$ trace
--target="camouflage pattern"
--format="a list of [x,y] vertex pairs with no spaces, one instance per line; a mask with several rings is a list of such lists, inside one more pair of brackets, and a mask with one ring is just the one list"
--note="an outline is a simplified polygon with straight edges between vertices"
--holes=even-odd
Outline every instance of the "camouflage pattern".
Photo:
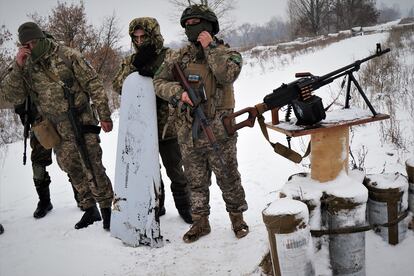
[[[89,105],[89,97],[93,101],[101,121],[111,121],[110,117],[111,113],[108,104],[108,100],[102,84],[94,70],[78,51],[58,44],[52,41],[52,46],[49,51],[39,62],[35,63],[29,57],[23,69],[19,68],[18,64],[14,62],[8,74],[6,75],[1,84],[5,100],[15,105],[23,103],[27,95],[30,94],[38,109],[42,116],[47,118],[53,122],[62,117],[68,109],[68,104],[64,96],[62,88],[59,84],[49,78],[45,73],[45,68],[62,79],[76,79],[72,89],[75,93],[75,104],[80,107]],[[66,66],[65,62],[57,54],[59,48],[72,64],[72,70]],[[91,111],[85,118],[89,121],[88,124],[96,123]]]
[[[163,47],[164,40],[163,38],[160,31],[160,27],[156,19],[155,18],[147,17],[142,17],[134,19],[130,22],[128,31],[132,41],[133,37],[133,34],[136,29],[139,28],[143,29],[146,35],[146,41],[144,42],[148,42],[156,46],[156,48],[159,52]],[[137,50],[136,44],[132,43],[135,49]]]
[[[30,95],[40,115],[50,120],[55,127],[62,140],[60,144],[54,148],[59,165],[71,178],[72,183],[80,193],[82,198],[81,207],[87,209],[95,204],[93,198],[104,208],[111,206],[113,196],[112,187],[101,161],[102,150],[99,145],[99,137],[94,134],[85,134],[89,156],[97,178],[97,188],[91,183],[89,174],[83,169],[82,160],[78,152],[71,126],[67,118],[68,102],[65,98],[62,87],[45,73],[46,69],[63,80],[73,80],[72,90],[75,98],[75,104],[79,110],[79,121],[85,125],[96,125],[97,121],[91,109],[89,101],[91,98],[101,121],[111,122],[108,100],[102,84],[94,70],[78,51],[58,44],[52,41],[52,48],[35,64],[29,56],[22,70],[15,62],[1,83],[2,97],[15,105],[23,103],[26,97]],[[69,68],[59,53],[63,54],[71,64]]]
[[[237,52],[232,50],[223,44],[219,44],[216,48],[210,48],[204,49],[205,57],[207,63],[214,76],[217,83],[217,89],[214,95],[218,95],[215,99],[214,106],[219,107],[224,100],[220,95],[224,95],[222,87],[230,85],[236,80],[241,70],[242,62],[242,56]],[[172,52],[172,54],[166,57],[164,62],[154,77],[154,84],[156,95],[167,101],[172,97],[181,98],[181,95],[184,91],[180,84],[174,80],[172,73],[173,63],[177,62],[184,72],[189,63],[198,63],[205,62],[197,60],[197,48],[192,44],[189,45],[177,51]],[[181,112],[176,109],[176,125],[179,144],[186,144],[191,146],[194,142],[191,133],[192,119],[189,115],[190,111],[186,112]],[[232,112],[232,109],[224,109],[216,108],[217,112],[211,122],[214,133],[218,140],[226,139],[227,135],[220,119],[220,115],[228,112]],[[205,140],[205,143],[198,141],[198,146],[207,146],[209,141]]]
[[[190,182],[192,214],[205,216],[209,214],[209,187],[211,183],[212,171],[216,175],[217,183],[222,191],[224,201],[228,212],[242,212],[248,209],[238,169],[236,148],[237,136],[228,137],[221,121],[221,116],[233,111],[233,108],[222,109],[216,108],[216,112],[210,120],[210,124],[219,144],[220,154],[226,166],[223,168],[217,155],[214,151],[205,135],[201,133],[198,139],[193,140],[191,129],[193,119],[190,115],[190,111],[186,112],[176,111],[176,124],[179,144],[183,158],[183,162],[187,178]],[[180,98],[184,89],[174,79],[172,72],[173,63],[177,62],[184,72],[189,63],[207,63],[215,78],[217,85],[216,95],[223,95],[221,87],[231,85],[237,78],[241,70],[242,59],[239,53],[220,43],[217,47],[204,49],[204,60],[197,60],[197,47],[191,44],[181,49],[165,59],[164,63],[157,72],[154,79],[154,83],[156,94],[167,101],[171,97]],[[216,96],[214,104],[218,107],[224,99]]]
[[243,212],[247,210],[248,206],[245,200],[245,193],[241,183],[240,173],[238,171],[236,143],[236,136],[219,143],[220,155],[224,162],[225,167],[222,166],[218,157],[211,146],[196,148],[190,147],[186,145],[181,145],[181,150],[183,157],[183,162],[187,178],[190,184],[192,213],[195,214],[205,216],[210,214],[209,195],[209,187],[211,183],[212,170],[216,177],[216,181],[222,192],[222,196],[225,202],[227,212]]
[[[61,144],[54,148],[59,166],[71,176],[70,179],[72,184],[78,192],[80,201],[79,205],[82,210],[95,206],[95,202],[99,202],[100,208],[107,208],[111,207],[113,196],[113,192],[111,183],[105,172],[106,170],[102,163],[102,150],[99,144],[100,142],[99,136],[95,134],[86,134],[85,137],[87,147],[89,155],[88,156],[91,162],[96,179],[96,183],[93,182],[91,175],[85,172],[84,169],[82,160],[79,155],[74,139],[73,133],[71,133],[73,138],[72,140],[64,140]],[[68,124],[66,127],[70,127]]]

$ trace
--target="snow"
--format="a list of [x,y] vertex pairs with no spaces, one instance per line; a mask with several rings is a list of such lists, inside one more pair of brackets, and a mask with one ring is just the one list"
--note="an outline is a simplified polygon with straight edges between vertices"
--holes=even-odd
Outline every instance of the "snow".
[[263,212],[264,215],[269,216],[274,216],[290,214],[295,215],[296,218],[301,218],[305,221],[308,221],[308,214],[307,207],[303,202],[296,200],[286,198],[283,198],[276,200],[269,205]]
[[367,175],[367,176],[370,180],[369,186],[379,189],[397,189],[397,188],[402,191],[407,190],[408,186],[407,178],[398,173],[390,173],[386,174],[381,174]]
[[[166,215],[161,218],[161,230],[165,243],[163,248],[137,247],[127,247],[102,229],[102,223],[96,223],[85,229],[75,231],[73,227],[83,214],[77,207],[66,175],[59,170],[55,162],[49,168],[52,181],[51,194],[54,210],[44,218],[36,221],[32,216],[37,200],[31,177],[30,161],[26,167],[21,165],[23,142],[18,142],[0,150],[0,220],[6,231],[0,238],[0,276],[53,275],[88,275],[261,275],[257,266],[268,250],[268,237],[262,218],[262,210],[279,197],[279,193],[289,176],[301,172],[309,172],[308,163],[294,164],[275,154],[262,135],[257,123],[253,129],[244,128],[239,131],[238,152],[239,167],[249,209],[244,215],[251,232],[243,239],[237,240],[232,232],[230,222],[219,190],[214,180],[210,190],[211,213],[210,217],[211,233],[193,244],[184,244],[182,237],[189,227],[178,216],[167,183],[166,188]],[[322,75],[372,54],[376,43],[385,41],[389,33],[383,32],[376,34],[357,36],[331,44],[327,47],[296,56],[289,54],[260,59],[248,55],[244,56],[244,69],[235,85],[236,97],[236,110],[261,102],[264,96],[282,84],[292,81],[296,72],[309,71],[316,75]],[[366,235],[366,275],[411,275],[414,268],[412,253],[414,249],[414,231],[408,231],[406,239],[394,247],[383,242],[382,238],[370,230]],[[414,156],[413,144],[404,152],[395,155],[393,145],[379,143],[378,122],[354,128],[351,147],[357,149],[364,145],[368,150],[365,162],[365,173],[405,173],[405,160]],[[114,114],[115,128],[110,134],[102,134],[103,160],[109,177],[114,179],[118,116]],[[324,183],[325,189],[342,196],[353,196],[359,191],[353,191],[356,182],[361,183],[361,173],[353,173],[348,176],[341,174],[339,183]],[[318,275],[331,275],[327,258],[329,253],[325,250],[315,254]],[[338,86],[335,82],[316,91],[317,95],[329,102],[331,93],[337,94]],[[307,144],[306,137],[292,139],[292,147],[298,149]],[[283,142],[285,135],[270,130],[270,139]],[[315,183],[309,193],[319,193],[321,184]],[[412,121],[401,120],[401,127],[412,128]],[[164,169],[163,178],[167,180]],[[265,114],[269,119],[271,114]]]
[[353,202],[358,203],[363,203],[367,201],[368,195],[368,191],[361,183],[356,181],[351,177],[342,171],[337,178],[331,181],[321,183],[310,178],[310,176],[302,177],[295,176],[282,188],[282,192],[287,195],[294,196],[300,195],[305,200],[309,200],[322,197],[321,196],[324,192],[331,195],[341,198],[345,198],[352,199]]

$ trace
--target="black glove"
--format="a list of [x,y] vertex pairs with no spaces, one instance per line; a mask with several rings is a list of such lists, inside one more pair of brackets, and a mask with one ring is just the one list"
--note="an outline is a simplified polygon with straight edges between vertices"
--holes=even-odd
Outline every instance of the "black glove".
[[153,78],[155,73],[150,69],[152,68],[139,68],[138,71],[138,73],[142,76],[150,77]]
[[134,59],[132,63],[138,70],[143,69],[141,68],[146,67],[152,62],[156,59],[156,49],[155,45],[151,44],[144,44],[138,48],[138,52],[135,55]]

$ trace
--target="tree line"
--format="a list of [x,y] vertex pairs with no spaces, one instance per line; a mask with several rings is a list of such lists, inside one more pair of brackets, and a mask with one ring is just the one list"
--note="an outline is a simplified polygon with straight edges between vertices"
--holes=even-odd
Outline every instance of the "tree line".
[[[398,6],[388,6],[383,4],[378,8],[375,0],[289,0],[287,7],[287,20],[285,21],[275,17],[263,25],[257,25],[245,23],[235,28],[226,36],[226,40],[233,46],[242,47],[250,47],[258,45],[267,45],[282,41],[290,41],[302,36],[311,37],[346,30],[356,27],[363,26],[369,26],[398,19],[401,15]],[[407,16],[414,16],[413,8],[409,11]]]

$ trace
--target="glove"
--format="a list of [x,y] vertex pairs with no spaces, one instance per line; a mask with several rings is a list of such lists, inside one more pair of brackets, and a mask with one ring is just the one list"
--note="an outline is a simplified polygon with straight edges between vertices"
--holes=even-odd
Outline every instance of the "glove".
[[155,45],[151,44],[144,44],[138,48],[138,52],[136,54],[132,63],[135,67],[139,70],[148,65],[156,59],[156,50]]

